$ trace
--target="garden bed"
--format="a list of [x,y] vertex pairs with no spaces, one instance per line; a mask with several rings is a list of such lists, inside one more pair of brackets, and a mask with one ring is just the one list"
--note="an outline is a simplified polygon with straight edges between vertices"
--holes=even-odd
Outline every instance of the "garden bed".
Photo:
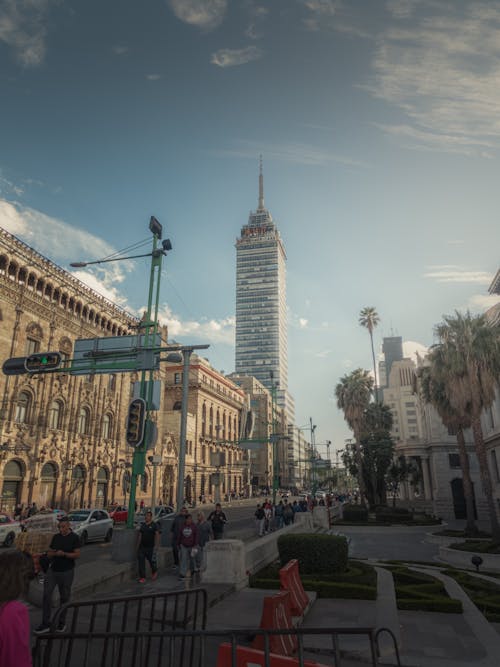
[[403,565],[387,566],[393,575],[398,609],[405,610],[423,611],[447,613],[463,613],[462,602],[449,597],[443,582],[427,574],[413,571]]
[[459,570],[453,569],[449,569],[442,572],[454,579],[464,590],[479,610],[489,622],[493,622],[500,623],[500,586],[488,581]]
[[[370,600],[375,600],[377,596],[377,573],[371,565],[354,560],[349,560],[346,571],[333,574],[301,575],[302,584],[306,590],[316,592],[319,598],[355,599]],[[249,584],[252,588],[280,589],[279,572],[281,565],[277,560],[276,562],[264,568],[250,577]]]

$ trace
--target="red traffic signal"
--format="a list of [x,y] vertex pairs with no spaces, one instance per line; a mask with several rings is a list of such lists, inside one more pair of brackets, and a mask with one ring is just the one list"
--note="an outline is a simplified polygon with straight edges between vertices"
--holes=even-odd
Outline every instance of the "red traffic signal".
[[145,430],[146,406],[146,401],[141,398],[135,398],[129,405],[129,409],[126,424],[126,440],[127,444],[134,447],[138,447],[143,442]]
[[60,352],[48,352],[44,353],[39,353],[33,354],[25,358],[25,370],[29,373],[37,373],[46,372],[58,369],[62,360]]

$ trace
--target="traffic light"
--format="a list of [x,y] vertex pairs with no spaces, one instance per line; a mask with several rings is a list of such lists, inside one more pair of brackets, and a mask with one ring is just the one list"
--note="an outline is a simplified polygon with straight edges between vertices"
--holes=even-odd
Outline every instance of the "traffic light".
[[37,373],[46,372],[58,369],[62,360],[60,352],[48,352],[44,353],[38,353],[27,356],[24,363],[26,371],[29,373]]
[[9,358],[3,363],[2,370],[5,375],[20,375],[26,373],[25,362],[25,357]]
[[144,399],[140,398],[136,398],[129,403],[129,407],[126,424],[126,441],[130,446],[137,447],[141,444],[144,438],[146,410],[146,403]]

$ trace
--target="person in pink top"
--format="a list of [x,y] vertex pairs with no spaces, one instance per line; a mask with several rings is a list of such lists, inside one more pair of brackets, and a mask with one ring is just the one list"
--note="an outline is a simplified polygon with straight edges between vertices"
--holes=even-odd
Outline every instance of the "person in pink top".
[[19,551],[11,551],[0,554],[0,666],[5,667],[31,667],[32,663],[31,654],[30,629],[30,622],[27,607],[18,600],[27,590],[29,573],[27,557]]

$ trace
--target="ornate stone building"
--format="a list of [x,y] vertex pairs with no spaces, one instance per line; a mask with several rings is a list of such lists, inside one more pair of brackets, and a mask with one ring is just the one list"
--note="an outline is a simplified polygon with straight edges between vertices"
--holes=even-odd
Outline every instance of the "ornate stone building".
[[[248,451],[240,447],[239,443],[244,431],[248,409],[247,397],[244,391],[229,378],[216,371],[206,359],[193,354],[190,365],[186,443],[186,466],[184,484],[184,496],[188,502],[198,503],[200,498],[215,501],[220,493],[221,500],[229,493],[249,495],[249,464]],[[159,430],[172,435],[172,453],[177,454],[176,444],[179,440],[182,399],[183,365],[166,364],[163,382],[163,409],[160,416]],[[175,498],[174,478],[175,470],[167,466],[164,471],[164,488],[169,491],[165,499],[168,503]],[[220,475],[220,485],[217,489],[217,479],[216,475]]]
[[[124,443],[123,431],[134,377],[129,374],[74,376],[62,373],[9,376],[0,375],[0,510],[11,512],[15,504],[35,502],[40,506],[69,508],[85,505],[104,506],[114,501],[123,502],[128,491],[129,468],[132,452]],[[85,285],[70,274],[4,230],[0,229],[0,360],[24,356],[39,351],[59,351],[66,360],[71,358],[75,339],[125,335],[137,332],[138,320]],[[150,468],[141,480],[138,497],[148,497],[151,472]],[[167,444],[168,438],[162,435],[162,442]]]

